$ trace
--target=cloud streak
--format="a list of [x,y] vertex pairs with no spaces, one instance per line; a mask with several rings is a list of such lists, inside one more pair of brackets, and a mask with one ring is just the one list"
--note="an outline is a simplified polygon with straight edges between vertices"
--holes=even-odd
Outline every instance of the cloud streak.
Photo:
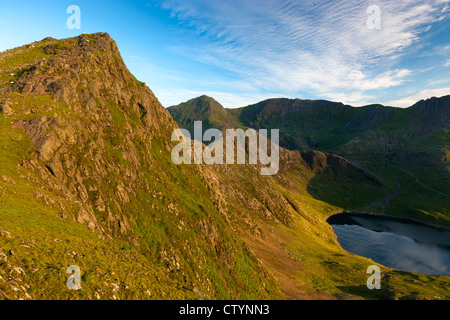
[[[340,0],[336,1],[244,0],[213,1],[207,0],[163,0],[162,7],[169,10],[183,25],[196,32],[198,36],[208,40],[200,46],[176,48],[180,52],[195,60],[221,68],[233,73],[243,81],[250,83],[255,91],[266,90],[294,95],[299,92],[306,92],[327,98],[337,97],[348,98],[346,103],[357,103],[366,98],[370,98],[370,91],[394,87],[402,84],[410,78],[412,70],[395,67],[395,61],[414,43],[420,39],[420,35],[430,29],[431,23],[447,18],[449,0],[354,1],[350,0]],[[369,16],[367,9],[372,4],[381,8],[381,30],[368,29],[366,23]]]
[[422,91],[414,95],[397,100],[389,101],[386,105],[397,107],[405,108],[409,107],[413,105],[417,102],[421,100],[427,99],[433,97],[439,97],[443,96],[448,95],[450,94],[450,87],[445,87],[443,88],[422,90]]

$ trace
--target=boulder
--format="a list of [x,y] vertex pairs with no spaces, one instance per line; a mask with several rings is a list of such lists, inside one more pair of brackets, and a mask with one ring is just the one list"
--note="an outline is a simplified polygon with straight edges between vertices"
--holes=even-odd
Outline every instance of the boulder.
[[1,102],[0,103],[0,113],[7,115],[12,114],[13,111],[11,107],[8,102],[4,101],[3,101]]

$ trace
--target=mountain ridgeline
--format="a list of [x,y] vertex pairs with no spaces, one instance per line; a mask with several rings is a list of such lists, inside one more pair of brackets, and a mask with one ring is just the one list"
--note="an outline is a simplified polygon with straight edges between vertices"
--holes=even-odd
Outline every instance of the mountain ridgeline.
[[403,109],[378,105],[371,105],[357,108],[339,103],[322,100],[279,99],[269,99],[253,105],[236,109],[226,109],[212,98],[205,96],[193,99],[179,105],[167,108],[180,127],[190,130],[193,126],[193,121],[204,121],[209,123],[209,127],[239,127],[262,128],[278,128],[282,137],[281,146],[293,150],[297,149],[306,150],[317,149],[332,152],[355,138],[377,130],[385,132],[402,130],[415,136],[426,135],[430,132],[448,128],[450,120],[450,95],[440,98],[433,98],[419,102],[407,109]]
[[[215,126],[221,128],[226,127],[280,130],[280,145],[290,150],[317,150],[342,156],[354,164],[402,186],[402,191],[385,211],[391,214],[411,217],[435,223],[450,225],[448,213],[450,209],[450,164],[449,134],[450,124],[450,96],[423,100],[406,109],[373,105],[362,107],[354,107],[340,103],[321,100],[279,99],[269,99],[253,105],[237,109],[220,108],[214,99],[204,96],[167,109],[181,127],[191,128],[191,124],[196,120],[208,121]],[[214,106],[215,113],[224,115],[227,111],[229,116],[215,117],[212,122],[205,111],[201,116],[190,111],[199,105],[199,101],[207,101]],[[181,120],[179,110],[183,110]],[[330,202],[325,196],[324,200]]]
[[[290,112],[289,101],[281,108],[259,106],[246,110],[226,110],[209,98],[203,97],[179,107],[166,110],[147,86],[132,75],[122,60],[118,47],[106,32],[59,40],[50,38],[0,53],[0,299],[400,299],[449,298],[449,279],[445,277],[411,274],[380,266],[384,275],[382,291],[360,290],[366,283],[366,268],[374,261],[348,253],[342,249],[326,219],[332,214],[346,210],[357,209],[389,196],[396,191],[395,183],[339,156],[319,151],[280,148],[280,172],[274,176],[260,176],[257,165],[175,165],[171,159],[171,151],[176,144],[171,141],[171,134],[178,126],[170,113],[184,126],[190,126],[192,115],[208,121],[211,127],[263,126],[278,125],[278,112]],[[312,106],[310,118],[325,119],[329,125],[333,124],[331,117],[346,124],[350,131],[336,131],[335,135],[348,137],[344,142],[334,141],[328,145],[337,149],[349,144],[348,153],[359,149],[352,144],[359,136],[355,130],[362,125],[345,118],[354,110],[338,104],[320,102],[324,109],[343,108],[344,112],[314,114]],[[440,131],[423,125],[410,134],[430,139],[427,152],[434,153],[436,144],[446,142]],[[81,289],[76,291],[67,289],[68,266],[79,266],[81,273]],[[365,125],[365,135],[377,137],[385,116],[380,115],[378,120]],[[307,138],[287,131],[284,142],[311,143]],[[448,217],[442,210],[439,216],[426,210],[422,216],[444,223]],[[313,123],[309,123],[315,143],[325,143],[325,134],[316,136]],[[396,148],[402,147],[403,140],[392,140],[391,158],[396,159]],[[435,121],[433,112],[440,113],[440,104],[436,103],[425,122]],[[374,114],[383,113],[384,108],[375,106],[367,109]],[[393,109],[388,109],[402,121],[411,121]],[[422,113],[428,106],[418,106],[415,112]],[[406,130],[387,126],[385,130]]]

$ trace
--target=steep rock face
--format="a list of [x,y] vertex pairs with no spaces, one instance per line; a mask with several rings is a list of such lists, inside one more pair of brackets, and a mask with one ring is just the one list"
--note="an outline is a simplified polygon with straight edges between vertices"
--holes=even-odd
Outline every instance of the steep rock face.
[[[429,99],[419,101],[408,109],[412,110],[416,110],[423,113],[423,114],[427,115],[427,118],[434,118],[436,122],[440,122],[443,125],[448,125],[450,117],[450,95],[449,95],[439,98],[434,97]],[[436,123],[430,123],[432,125]]]
[[[13,182],[25,190],[0,191],[12,199],[30,196],[24,207],[42,206],[63,220],[56,222],[49,221],[51,229],[74,228],[67,220],[74,220],[86,226],[109,243],[136,249],[137,260],[144,261],[155,268],[162,265],[180,287],[187,288],[186,296],[195,289],[205,297],[238,298],[283,297],[272,275],[243,239],[251,235],[259,239],[266,239],[273,231],[263,224],[293,225],[299,213],[306,214],[292,197],[285,197],[275,185],[296,186],[284,177],[262,179],[255,166],[174,166],[169,153],[174,145],[169,139],[176,125],[169,113],[159,103],[151,91],[131,75],[124,64],[114,41],[106,34],[93,34],[62,40],[48,38],[30,45],[5,52],[1,56],[0,99],[2,108],[1,129],[4,134],[5,150],[17,150],[17,157],[4,159],[7,165],[0,168],[5,176],[5,186]],[[301,158],[282,149],[282,165],[286,173],[291,165],[303,170],[297,178],[306,179],[308,169]],[[92,253],[87,250],[78,255],[64,248],[61,252],[90,263],[93,269],[88,273],[97,274],[98,263],[91,262]],[[48,232],[39,234],[18,234],[36,243],[34,250],[44,256],[40,249],[47,236]],[[7,274],[15,267],[23,267],[19,256],[8,258]],[[24,268],[23,281],[32,284],[37,280]],[[15,289],[4,289],[4,293],[10,297]],[[134,280],[128,284],[141,292]],[[180,294],[178,289],[172,288],[168,294]],[[6,216],[14,215],[10,209],[5,210]],[[29,298],[25,291],[19,297]],[[31,221],[40,218],[31,214]]]
[[[3,168],[8,176],[16,176],[21,185],[33,185],[32,197],[64,218],[70,218],[85,225],[107,241],[119,242],[133,247],[152,264],[161,264],[186,282],[185,286],[195,286],[205,297],[248,297],[278,295],[270,277],[246,249],[245,244],[235,237],[225,218],[213,201],[200,168],[192,166],[180,168],[172,164],[170,152],[174,144],[170,140],[172,132],[177,126],[168,112],[158,101],[149,88],[134,78],[123,63],[115,42],[106,34],[101,33],[60,40],[48,38],[27,46],[7,51],[1,55],[0,99],[2,108],[2,128],[20,137],[23,132],[32,144],[18,162],[6,159],[10,166]],[[14,149],[14,138],[5,136]],[[237,263],[242,268],[232,269]]]
[[[43,181],[47,181],[52,189],[58,189],[61,181],[75,197],[80,200],[82,207],[78,220],[86,222],[90,227],[102,231],[94,213],[95,207],[99,211],[109,213],[105,222],[113,233],[126,233],[129,229],[127,218],[120,215],[115,217],[112,212],[129,202],[134,189],[143,183],[139,176],[140,156],[135,144],[136,139],[141,139],[150,149],[152,140],[169,136],[175,125],[167,111],[160,107],[156,98],[150,90],[131,75],[122,60],[115,42],[106,34],[93,35],[83,35],[77,38],[60,41],[48,39],[41,43],[42,50],[46,56],[41,60],[24,68],[17,73],[19,79],[9,88],[2,88],[2,99],[4,104],[13,104],[12,114],[34,114],[26,119],[15,121],[12,126],[24,130],[35,146],[37,155],[35,160],[25,161],[22,165],[29,168],[37,168],[36,160],[42,163],[49,172],[41,171]],[[110,172],[117,172],[120,178],[111,194],[102,194],[99,186],[111,183]],[[20,101],[30,99],[30,109]],[[89,180],[95,181],[98,186],[89,184]],[[138,125],[131,123],[135,118]]]

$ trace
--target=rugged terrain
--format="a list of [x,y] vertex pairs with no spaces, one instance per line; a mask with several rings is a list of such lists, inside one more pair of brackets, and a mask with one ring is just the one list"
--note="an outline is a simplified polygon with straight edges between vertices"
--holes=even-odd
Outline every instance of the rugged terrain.
[[[339,155],[382,178],[389,180],[391,185],[400,185],[401,190],[388,206],[380,206],[369,209],[389,214],[405,216],[441,225],[450,226],[450,163],[449,137],[450,123],[450,96],[425,100],[419,102],[409,108],[403,109],[378,105],[373,105],[357,108],[340,103],[318,100],[282,99],[271,99],[239,109],[225,109],[212,98],[204,96],[168,109],[180,126],[187,128],[196,120],[208,121],[218,128],[228,127],[280,129],[280,144],[290,150],[317,150]],[[320,199],[333,204],[342,205],[341,201],[329,193],[316,195]],[[207,107],[205,101],[215,108]],[[199,111],[200,106],[204,112]]]
[[[312,299],[448,298],[449,277],[426,276],[383,268],[383,290],[371,291],[366,288],[366,270],[372,261],[345,252],[339,245],[326,219],[332,213],[361,207],[393,193],[396,187],[383,177],[377,177],[341,157],[322,152],[281,150],[280,173],[275,176],[261,176],[256,165],[174,165],[170,155],[174,143],[170,138],[177,124],[147,86],[134,78],[125,65],[115,42],[105,32],[61,40],[50,38],[0,53],[0,298],[9,299]],[[71,265],[80,266],[82,276],[82,290],[72,291],[66,287],[66,268]],[[328,195],[340,200],[334,203],[322,198]]]

